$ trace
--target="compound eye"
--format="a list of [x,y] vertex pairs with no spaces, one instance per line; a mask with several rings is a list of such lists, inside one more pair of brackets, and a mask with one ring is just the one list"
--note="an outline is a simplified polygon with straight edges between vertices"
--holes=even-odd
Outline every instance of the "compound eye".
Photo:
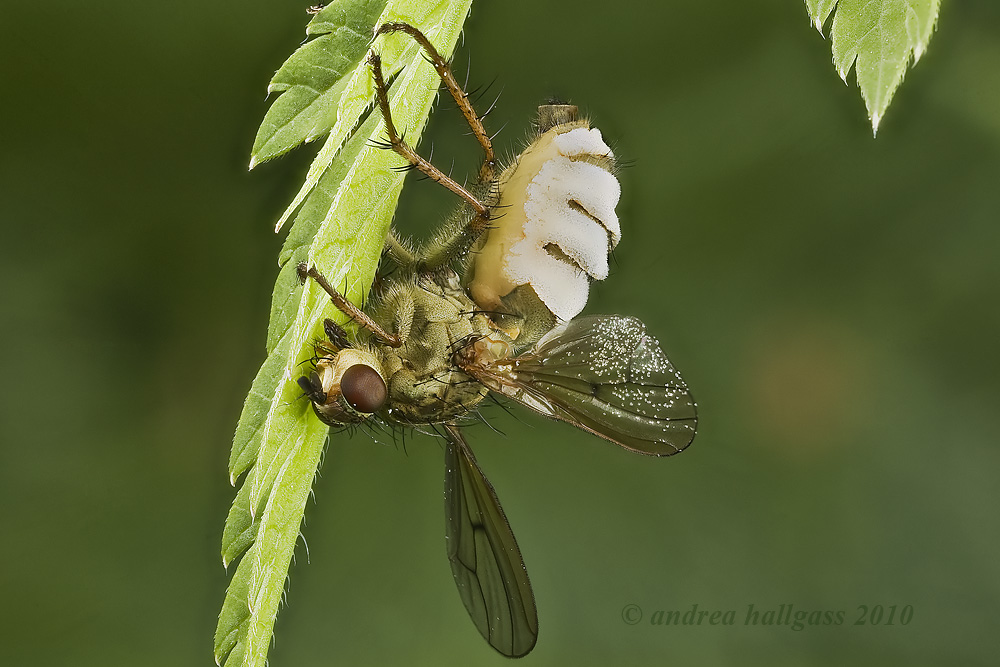
[[340,385],[342,396],[352,408],[362,413],[372,413],[380,409],[387,399],[387,387],[380,374],[372,366],[362,363],[352,365],[345,370],[340,381]]

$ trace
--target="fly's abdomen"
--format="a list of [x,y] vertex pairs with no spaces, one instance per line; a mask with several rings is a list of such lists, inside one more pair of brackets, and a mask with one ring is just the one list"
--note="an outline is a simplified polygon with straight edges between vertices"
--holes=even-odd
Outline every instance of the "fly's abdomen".
[[604,279],[608,274],[608,255],[620,239],[620,228],[615,209],[620,196],[620,185],[614,174],[614,156],[597,129],[589,127],[586,121],[571,120],[548,129],[502,175],[499,183],[500,197],[492,227],[474,260],[469,288],[473,298],[483,309],[498,308],[517,289],[527,285],[556,320],[569,321],[582,310],[588,298],[590,281]]

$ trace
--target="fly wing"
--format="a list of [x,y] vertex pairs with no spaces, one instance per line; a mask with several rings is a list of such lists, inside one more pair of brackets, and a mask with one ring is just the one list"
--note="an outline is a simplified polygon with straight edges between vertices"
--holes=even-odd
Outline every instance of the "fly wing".
[[538,632],[537,613],[530,584],[519,548],[492,486],[482,473],[470,448],[456,427],[445,425],[447,435],[445,493],[447,549],[454,577],[465,607],[482,636],[499,652],[508,657],[523,657],[534,647]]
[[546,334],[531,351],[519,357],[470,366],[465,370],[489,387],[547,416],[570,423],[636,452],[666,457],[682,451],[694,438],[697,421],[696,406],[685,382],[640,320],[625,316],[590,316],[569,321]]

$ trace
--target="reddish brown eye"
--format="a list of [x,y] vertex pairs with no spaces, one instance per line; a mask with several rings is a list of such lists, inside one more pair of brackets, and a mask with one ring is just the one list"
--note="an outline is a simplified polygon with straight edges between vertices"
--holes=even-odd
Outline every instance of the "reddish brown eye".
[[385,382],[377,371],[367,364],[359,363],[350,366],[343,374],[340,383],[342,396],[352,408],[363,413],[372,413],[381,408],[387,397],[387,390]]

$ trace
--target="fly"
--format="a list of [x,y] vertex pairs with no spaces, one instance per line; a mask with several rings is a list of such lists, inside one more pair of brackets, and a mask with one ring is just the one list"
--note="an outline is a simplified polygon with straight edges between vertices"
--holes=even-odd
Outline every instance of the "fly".
[[298,381],[321,421],[334,427],[375,419],[401,426],[436,425],[446,440],[445,507],[448,557],[461,598],[478,631],[500,653],[511,658],[527,655],[537,642],[538,620],[534,598],[521,553],[494,489],[482,471],[460,428],[490,393],[517,402],[548,417],[564,421],[637,453],[666,457],[686,449],[696,433],[696,406],[683,379],[639,320],[625,316],[576,316],[586,303],[590,281],[607,276],[607,256],[621,236],[614,209],[620,193],[611,150],[571,105],[551,104],[539,107],[538,136],[511,164],[498,173],[491,140],[446,61],[419,30],[406,23],[386,23],[375,34],[405,32],[420,44],[485,152],[477,185],[467,190],[406,145],[393,123],[379,54],[368,57],[390,147],[413,167],[461,197],[466,211],[463,224],[444,228],[420,249],[412,250],[390,233],[385,256],[399,267],[381,286],[364,310],[346,300],[315,267],[299,264],[299,278],[316,280],[339,310],[360,325],[360,336],[352,336],[331,320],[324,321],[326,339],[317,342],[314,369]]

